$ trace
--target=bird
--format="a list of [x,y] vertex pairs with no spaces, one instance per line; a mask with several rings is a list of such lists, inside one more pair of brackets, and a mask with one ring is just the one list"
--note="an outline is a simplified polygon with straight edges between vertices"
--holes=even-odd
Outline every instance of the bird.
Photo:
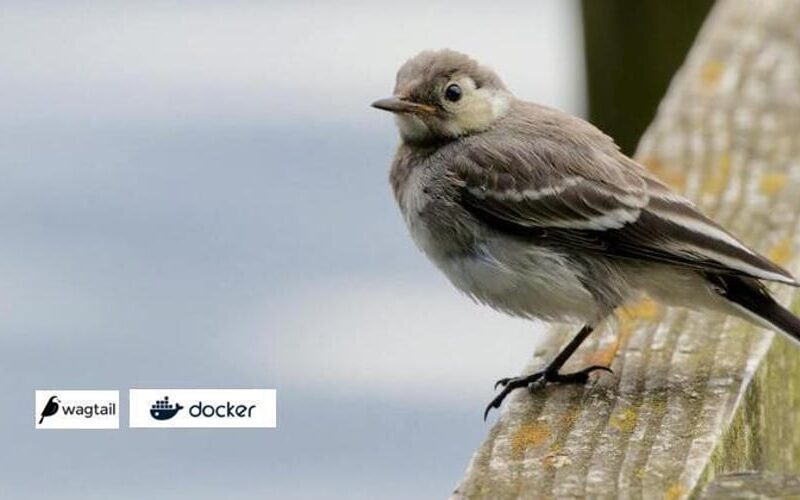
[[606,366],[593,365],[572,373],[561,373],[563,365],[590,334],[618,308],[644,294],[667,305],[724,312],[779,331],[800,343],[800,319],[778,303],[766,288],[765,281],[798,287],[800,283],[786,270],[747,246],[730,232],[701,213],[691,201],[669,187],[639,163],[622,153],[614,140],[586,121],[559,110],[515,97],[493,70],[457,50],[425,50],[405,62],[397,72],[393,96],[372,102],[372,107],[394,114],[400,138],[389,173],[393,193],[413,241],[455,287],[476,301],[512,316],[575,325],[579,332],[547,365],[533,374],[499,379],[494,389],[502,388],[484,410],[484,419],[514,390],[527,387],[532,390],[547,384],[586,384],[592,371],[612,371]]
[[45,417],[51,416],[57,413],[59,406],[60,401],[56,395],[50,397],[42,411],[40,417],[39,424],[43,424],[42,423]]

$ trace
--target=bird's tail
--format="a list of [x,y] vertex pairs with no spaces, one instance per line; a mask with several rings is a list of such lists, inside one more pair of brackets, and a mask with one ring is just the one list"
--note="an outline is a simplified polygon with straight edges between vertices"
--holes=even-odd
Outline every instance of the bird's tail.
[[750,319],[759,324],[777,329],[800,345],[800,319],[773,299],[763,285],[755,279],[732,276],[715,275],[707,277],[715,286],[717,292],[726,299],[738,310]]
[[42,415],[39,421],[39,424],[42,424],[44,417],[44,415]]

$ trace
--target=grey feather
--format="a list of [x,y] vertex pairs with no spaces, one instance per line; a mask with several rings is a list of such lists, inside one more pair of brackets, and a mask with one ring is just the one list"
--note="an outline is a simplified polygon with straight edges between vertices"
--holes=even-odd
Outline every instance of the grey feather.
[[[647,260],[792,284],[797,284],[789,273],[747,247],[731,234],[703,215],[687,200],[670,191],[642,168],[613,148],[610,139],[586,123],[576,125],[576,119],[552,110],[515,100],[508,115],[499,121],[496,128],[481,135],[461,139],[450,145],[456,153],[447,163],[462,186],[460,201],[471,213],[499,230],[537,238],[543,231],[547,231],[553,244],[564,243],[572,248],[602,253],[610,257]],[[602,145],[589,152],[572,153],[583,144]],[[550,192],[550,196],[532,197],[524,193]],[[530,116],[545,116],[544,122],[530,120]],[[561,135],[553,135],[553,129],[561,130]]]
[[[691,202],[671,190],[633,160],[622,154],[612,140],[589,123],[565,113],[515,98],[492,71],[461,54],[449,51],[423,53],[401,67],[396,86],[396,99],[416,103],[415,112],[396,114],[403,140],[396,153],[389,179],[415,242],[459,289],[481,302],[514,315],[563,320],[579,320],[592,325],[642,290],[664,301],[698,307],[712,307],[736,314],[708,276],[717,275],[769,280],[798,285],[795,279],[785,270],[744,245],[736,237],[700,213]],[[462,86],[465,97],[458,102],[447,102],[442,90],[454,82]]]

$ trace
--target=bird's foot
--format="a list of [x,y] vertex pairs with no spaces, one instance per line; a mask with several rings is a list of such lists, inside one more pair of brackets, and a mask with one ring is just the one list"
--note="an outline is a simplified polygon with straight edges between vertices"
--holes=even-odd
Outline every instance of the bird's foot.
[[588,381],[590,372],[600,370],[614,373],[609,367],[594,365],[573,373],[561,374],[554,370],[552,371],[546,370],[526,376],[520,377],[504,378],[497,381],[494,388],[503,387],[502,391],[492,400],[486,408],[484,414],[484,421],[487,417],[489,412],[492,408],[499,408],[504,400],[513,390],[526,387],[532,392],[547,383],[580,384],[584,384]]

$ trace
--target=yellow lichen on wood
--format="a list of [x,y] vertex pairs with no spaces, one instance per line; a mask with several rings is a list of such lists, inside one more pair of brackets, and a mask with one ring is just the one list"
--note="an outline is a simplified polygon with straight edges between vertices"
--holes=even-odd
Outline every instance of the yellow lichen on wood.
[[700,78],[702,83],[705,88],[710,89],[716,87],[720,81],[725,69],[724,63],[722,61],[715,59],[710,59],[703,64],[700,70]]
[[644,297],[644,298],[625,306],[619,310],[619,316],[628,318],[631,321],[638,321],[651,322],[657,320],[660,316],[663,309],[659,304],[649,297]]
[[638,418],[636,411],[632,408],[628,408],[612,416],[610,422],[610,426],[624,433],[631,433],[635,429]]
[[613,343],[604,348],[596,350],[584,356],[584,363],[595,366],[610,366],[612,363],[624,340],[626,340],[631,330],[629,327],[624,335],[621,330],[616,336]]
[[512,456],[516,458],[520,458],[528,448],[541,446],[547,441],[551,434],[550,426],[545,423],[534,423],[532,424],[522,424],[514,433],[511,442]]
[[767,195],[773,195],[783,188],[787,182],[787,175],[782,172],[766,172],[761,177],[759,185],[761,192]]
[[656,393],[647,398],[643,403],[651,413],[655,415],[662,416],[667,412],[667,407],[668,401],[666,395],[663,393]]
[[717,197],[723,192],[729,183],[731,171],[731,162],[729,154],[723,153],[719,158],[709,177],[704,180],[701,190],[703,194],[709,195]]
[[662,181],[674,189],[682,191],[686,188],[687,177],[684,172],[668,168],[656,157],[650,156],[641,160],[641,162],[645,167]]
[[789,236],[782,239],[768,251],[767,256],[770,260],[778,264],[784,265],[790,261],[794,254],[793,241]]
[[560,424],[561,429],[566,431],[567,429],[571,428],[577,419],[580,412],[575,408],[571,408],[563,414]]
[[649,322],[656,321],[660,316],[662,309],[660,305],[647,296],[616,311],[617,321],[617,331],[615,339],[610,345],[605,348],[597,350],[584,356],[584,362],[593,365],[610,366],[619,350],[623,348],[634,329],[640,322]]
[[665,492],[664,497],[665,500],[677,500],[683,498],[685,495],[685,490],[683,486],[679,484],[674,484]]
[[630,327],[626,328],[620,327],[619,331],[611,344],[604,348],[598,349],[584,356],[584,362],[589,365],[604,366],[610,367],[617,353],[622,347],[627,340],[632,330]]

